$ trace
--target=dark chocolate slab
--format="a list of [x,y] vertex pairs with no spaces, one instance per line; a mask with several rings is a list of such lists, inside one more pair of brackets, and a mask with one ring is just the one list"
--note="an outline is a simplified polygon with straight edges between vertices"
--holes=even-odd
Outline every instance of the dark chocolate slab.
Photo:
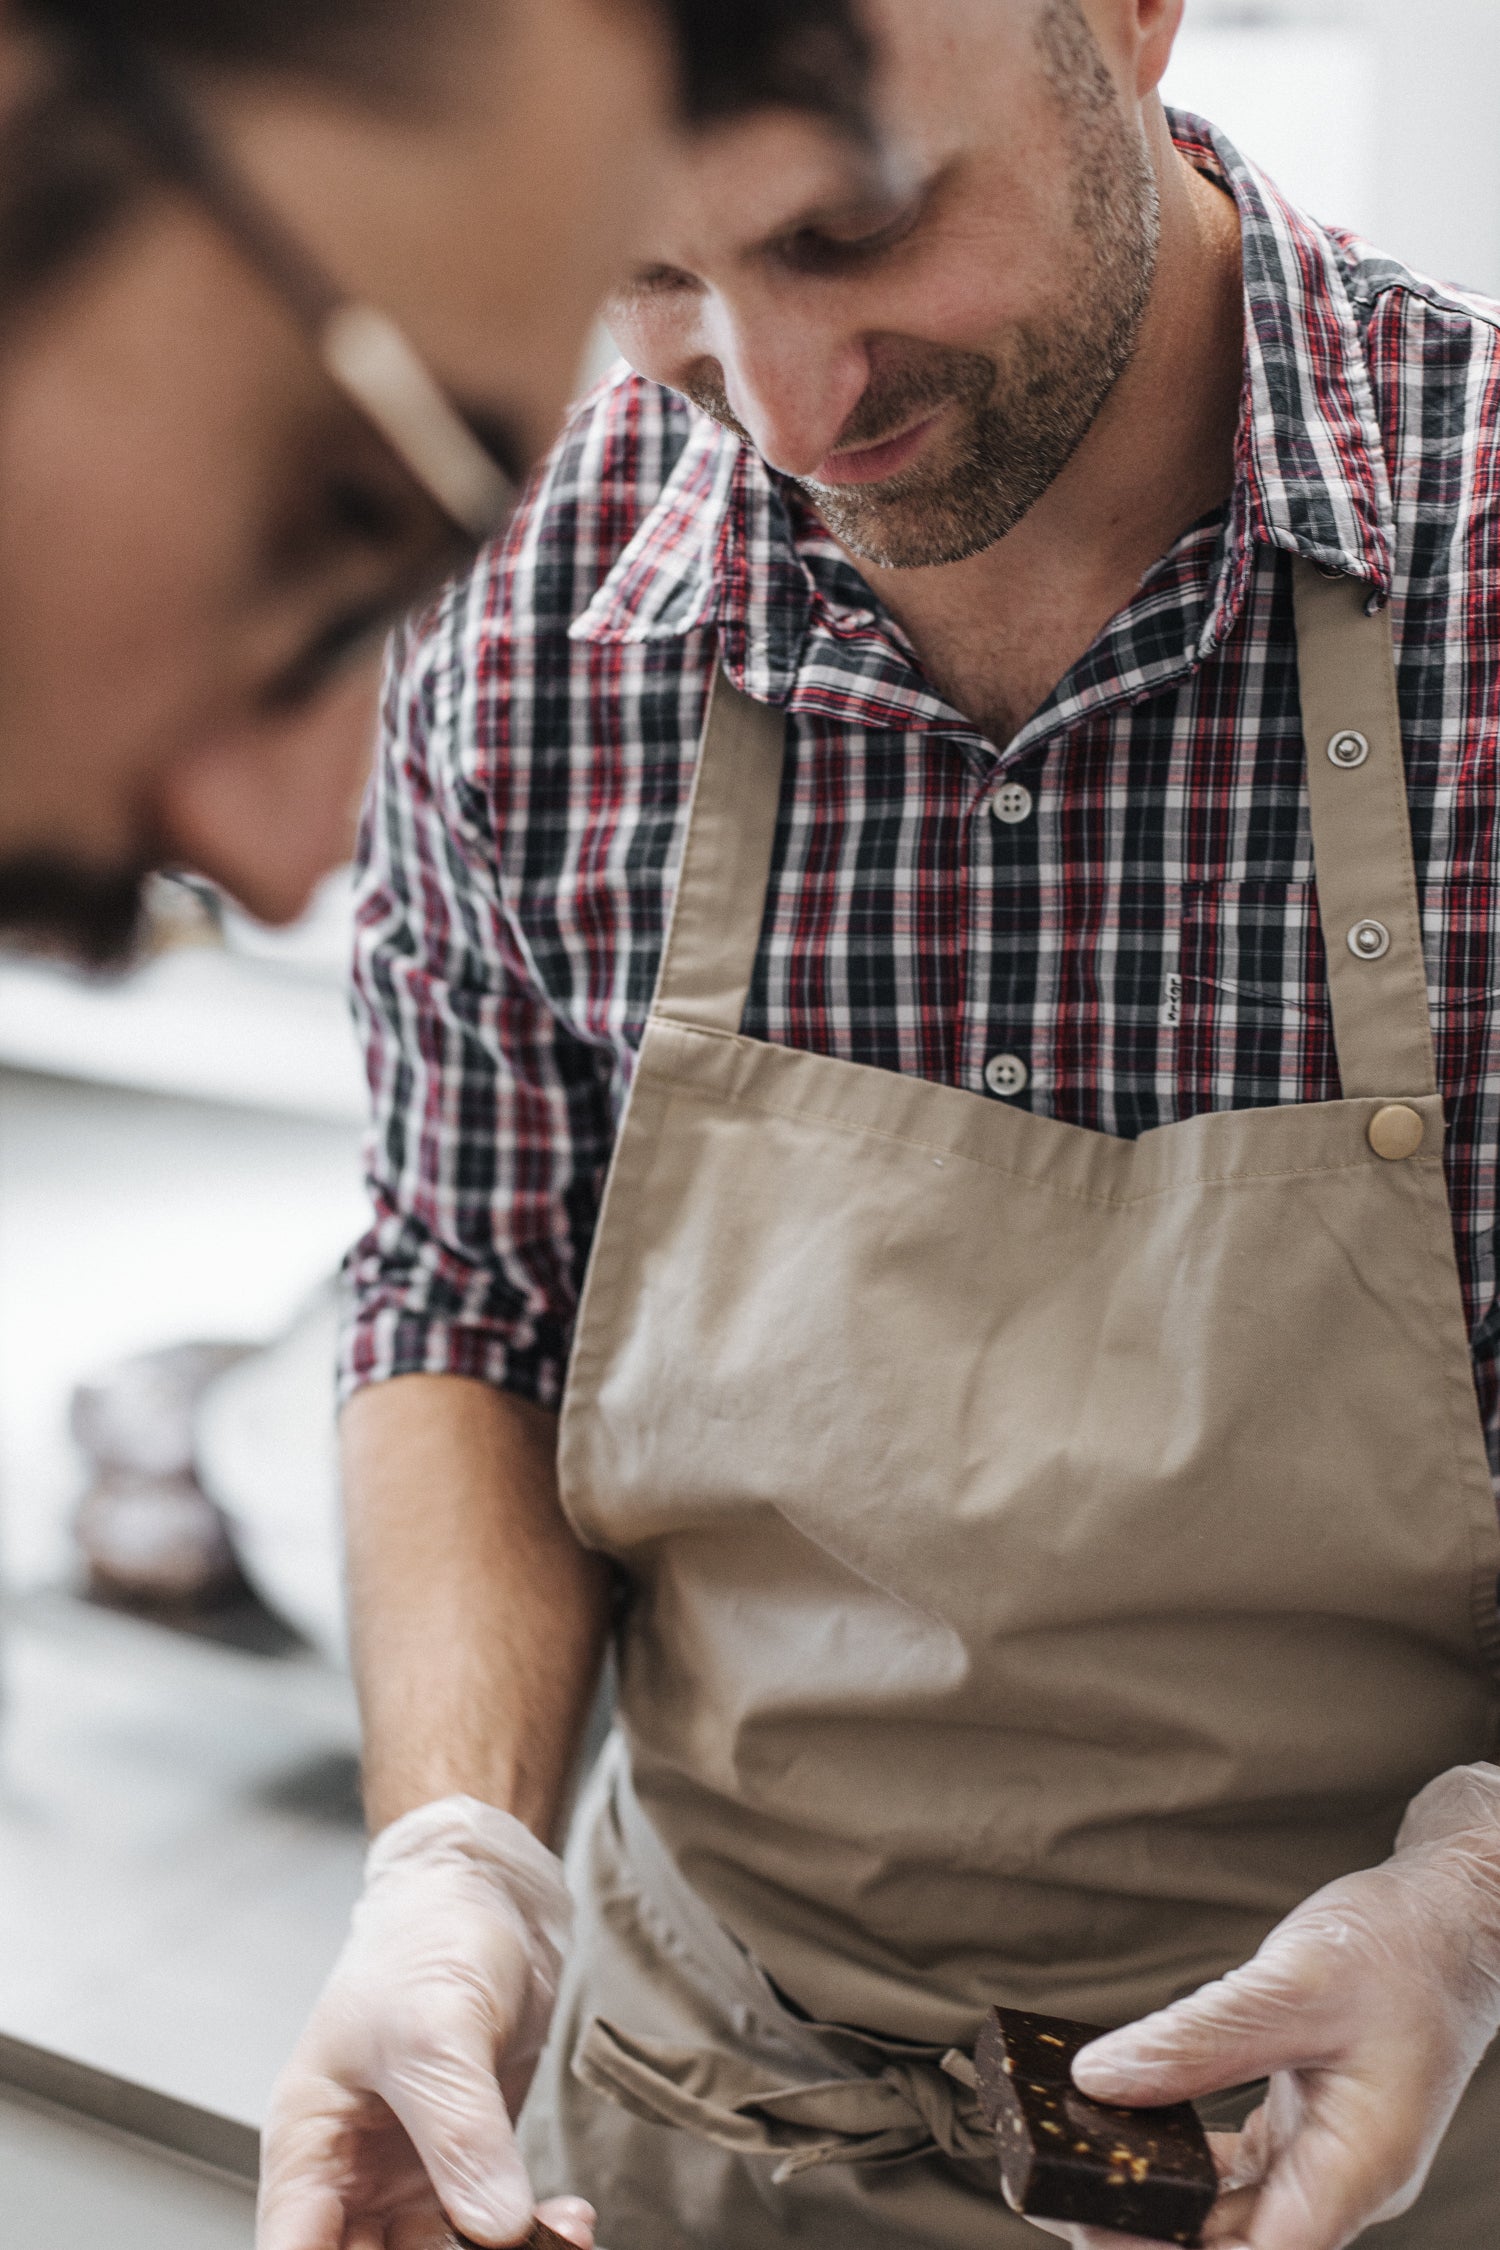
[[1126,2109],[1089,2100],[1072,2083],[1072,2064],[1080,2051],[1104,2034],[1099,2029],[1021,2011],[994,2009],[986,2020],[976,2054],[981,2101],[997,2139],[1001,2174],[1013,2205],[1025,2215],[1104,2229],[1195,2249],[1218,2194],[1217,2175],[1201,2122],[1190,2103],[1151,2109]]

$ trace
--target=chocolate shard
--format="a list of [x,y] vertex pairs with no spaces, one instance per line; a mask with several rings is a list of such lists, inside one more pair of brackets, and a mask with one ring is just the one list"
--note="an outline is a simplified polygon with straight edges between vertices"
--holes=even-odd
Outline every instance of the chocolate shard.
[[997,2140],[1001,2173],[1009,2200],[1025,2215],[1088,2226],[1196,2249],[1218,2194],[1217,2176],[1202,2124],[1191,2104],[1133,2110],[1091,2101],[1074,2086],[1071,2069],[1078,2052],[1104,2034],[1099,2029],[1021,2011],[992,2009],[987,2017],[976,2054],[980,2098]]

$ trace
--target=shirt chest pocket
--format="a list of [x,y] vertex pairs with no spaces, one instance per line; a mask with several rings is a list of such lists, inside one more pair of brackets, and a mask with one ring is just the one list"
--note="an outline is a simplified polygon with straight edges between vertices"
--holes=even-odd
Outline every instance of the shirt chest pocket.
[[1313,883],[1263,879],[1196,882],[1184,886],[1177,970],[1167,976],[1162,1020],[1176,1043],[1177,1081],[1185,1111],[1237,1109],[1333,1099],[1338,1087],[1324,952]]

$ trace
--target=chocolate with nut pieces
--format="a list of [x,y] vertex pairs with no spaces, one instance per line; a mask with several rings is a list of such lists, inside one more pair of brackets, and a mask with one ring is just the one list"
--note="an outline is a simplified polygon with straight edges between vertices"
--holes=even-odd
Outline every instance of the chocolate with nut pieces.
[[1013,2206],[1026,2215],[1128,2234],[1195,2249],[1218,2194],[1217,2176],[1202,2123],[1191,2104],[1132,2110],[1091,2101],[1072,2082],[1075,2056],[1104,2033],[1099,2029],[1021,2011],[993,2009],[986,2020],[976,2054],[980,2098],[996,2136],[1002,2179]]

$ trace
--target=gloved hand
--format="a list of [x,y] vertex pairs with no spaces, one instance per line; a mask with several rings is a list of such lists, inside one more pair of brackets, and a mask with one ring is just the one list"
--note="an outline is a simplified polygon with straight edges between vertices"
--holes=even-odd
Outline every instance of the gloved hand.
[[[347,1945],[275,2090],[264,2140],[257,2250],[438,2250],[452,2241],[447,2222],[480,2245],[512,2244],[525,2236],[534,2215],[534,2196],[511,2129],[547,2035],[572,1916],[560,1863],[518,1820],[469,1798],[455,1796],[407,1815],[374,1841]],[[541,2213],[556,2230],[591,2250],[593,2214],[583,2203],[567,2198]]]
[[[1465,2089],[1500,2025],[1500,1767],[1484,1765],[1451,1771],[1414,1800],[1390,1861],[1332,1884],[1286,1918],[1247,1966],[1143,2022],[1098,2041],[1078,2057],[1074,2080],[1092,2098],[1132,2106],[1199,2098],[1267,2077],[1270,2093],[1242,2132],[1214,2144],[1227,2189],[1205,2235],[1209,2242],[1245,2250],[1342,2250],[1366,2227],[1411,2209]],[[1053,2227],[1080,2250],[1121,2250],[1120,2236]]]

